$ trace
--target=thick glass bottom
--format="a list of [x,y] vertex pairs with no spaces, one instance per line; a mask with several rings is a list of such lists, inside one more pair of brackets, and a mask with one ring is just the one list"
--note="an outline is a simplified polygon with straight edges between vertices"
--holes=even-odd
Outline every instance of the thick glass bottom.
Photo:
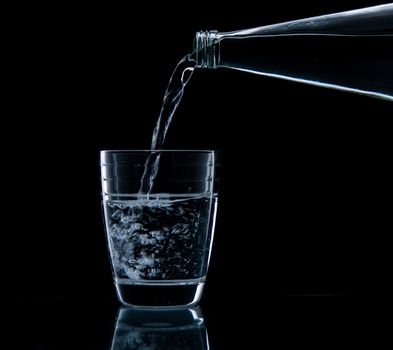
[[191,280],[156,282],[134,282],[130,283],[130,281],[118,280],[115,284],[119,299],[125,305],[136,307],[160,307],[164,308],[187,307],[194,305],[200,301],[202,295],[204,284],[204,280]]

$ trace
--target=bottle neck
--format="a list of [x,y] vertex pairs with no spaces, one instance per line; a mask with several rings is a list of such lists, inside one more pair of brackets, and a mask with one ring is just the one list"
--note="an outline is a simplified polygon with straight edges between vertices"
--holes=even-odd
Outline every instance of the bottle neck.
[[201,68],[215,68],[219,63],[219,55],[220,51],[219,40],[219,36],[217,31],[198,31],[196,35],[194,43],[194,49],[196,56],[196,67]]

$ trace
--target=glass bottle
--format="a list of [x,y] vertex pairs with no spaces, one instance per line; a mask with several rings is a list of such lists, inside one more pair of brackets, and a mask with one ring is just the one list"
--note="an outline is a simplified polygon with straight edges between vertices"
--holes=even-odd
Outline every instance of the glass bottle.
[[196,54],[196,68],[227,68],[336,89],[358,93],[393,101],[393,3],[366,8],[303,19],[249,29],[229,32],[205,31],[197,32],[194,47]]

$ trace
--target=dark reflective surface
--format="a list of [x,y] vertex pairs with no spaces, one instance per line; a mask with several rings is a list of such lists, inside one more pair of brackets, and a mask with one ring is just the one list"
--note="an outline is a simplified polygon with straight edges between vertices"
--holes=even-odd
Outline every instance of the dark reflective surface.
[[18,348],[38,350],[61,349],[75,349],[79,348],[88,349],[122,350],[137,349],[145,350],[176,349],[202,350],[210,349],[207,329],[201,307],[159,310],[155,309],[136,309],[120,306],[115,299],[108,298],[87,303],[80,299],[60,297],[50,297],[46,298],[30,298],[14,305],[12,309],[12,329],[15,333],[14,339]]
[[207,332],[201,310],[200,308],[184,309],[161,310],[153,309],[136,309],[121,307],[119,311],[111,347],[112,350],[141,349],[147,350],[160,349],[185,349],[200,350],[209,349]]
[[90,302],[74,297],[33,297],[28,299],[16,301],[7,305],[11,315],[8,323],[13,333],[13,348],[18,349],[48,350],[57,349],[89,349],[106,350],[110,349],[118,305],[110,300],[95,300]]
[[203,299],[200,306],[189,309],[178,309],[161,311],[129,309],[119,305],[115,298],[108,297],[98,298],[89,302],[80,298],[68,297],[32,298],[9,304],[12,317],[6,320],[12,331],[13,349],[45,350],[62,349],[127,350],[131,349],[142,350],[178,349],[183,350],[222,349],[249,349],[260,348],[278,339],[306,339],[327,330],[331,336],[331,326],[337,329],[346,325],[356,312],[345,306],[339,300],[318,302],[313,301],[303,302],[261,297],[258,302],[244,298],[226,301],[221,298],[213,298],[207,294],[208,298]]

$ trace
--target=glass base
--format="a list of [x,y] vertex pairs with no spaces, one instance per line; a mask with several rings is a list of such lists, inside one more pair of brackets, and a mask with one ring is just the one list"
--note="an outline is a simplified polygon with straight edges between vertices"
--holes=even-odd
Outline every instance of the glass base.
[[187,307],[192,306],[199,302],[201,298],[204,286],[204,281],[197,280],[192,282],[186,281],[177,281],[171,282],[141,283],[117,281],[115,283],[117,292],[119,299],[123,304],[134,307],[144,307],[148,308],[153,307],[167,308],[182,307]]

